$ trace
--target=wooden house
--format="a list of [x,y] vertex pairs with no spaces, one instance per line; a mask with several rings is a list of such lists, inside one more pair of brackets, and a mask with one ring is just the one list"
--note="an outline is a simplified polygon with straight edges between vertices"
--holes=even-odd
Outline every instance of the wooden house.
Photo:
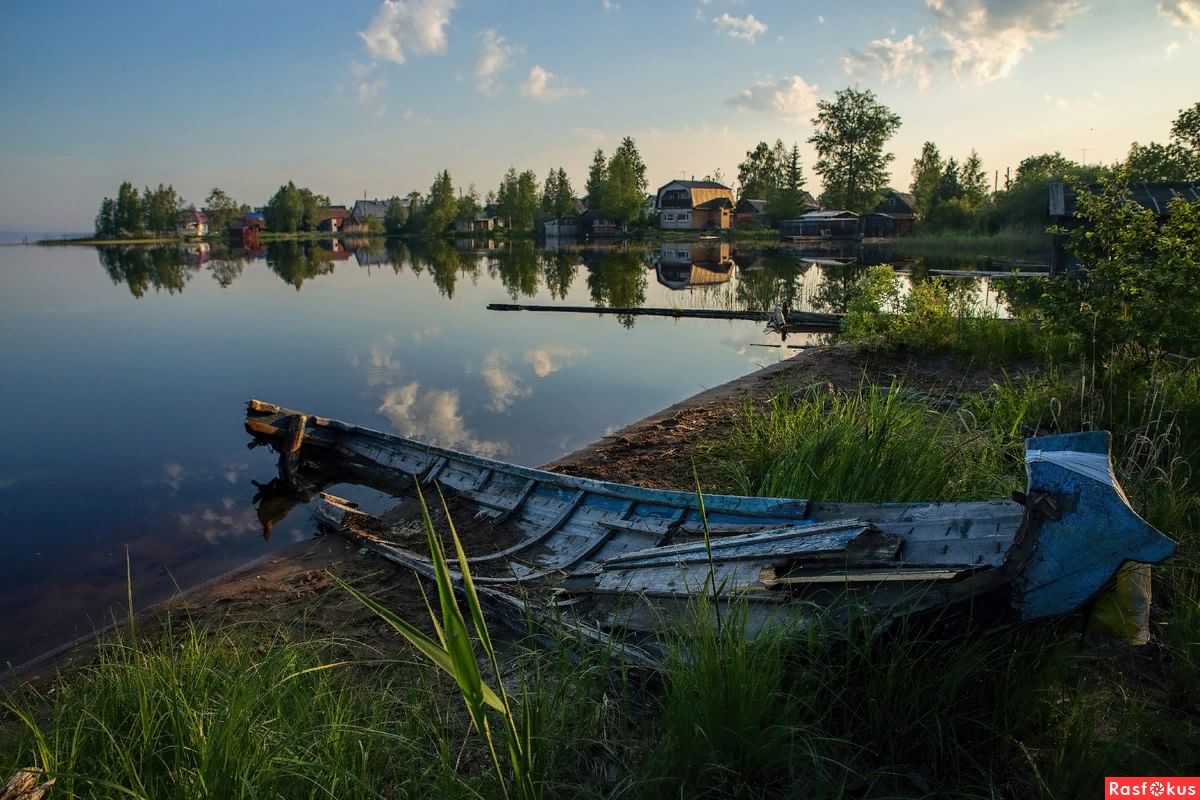
[[859,214],[846,210],[824,210],[808,212],[796,219],[780,222],[780,236],[782,240],[845,240],[861,238]]
[[382,225],[387,213],[389,201],[376,199],[372,200],[356,200],[350,212],[350,217],[357,223],[368,226],[371,220],[376,220]]
[[581,217],[577,216],[547,219],[543,226],[544,234],[547,239],[564,238],[573,238],[580,235],[582,227]]
[[769,226],[769,217],[767,211],[767,200],[743,198],[735,206],[733,214],[733,228],[746,228],[765,227]]
[[176,222],[176,235],[191,238],[201,238],[208,234],[208,224],[206,215],[201,211],[194,208],[190,208],[179,212]]
[[[1168,182],[1141,182],[1130,184],[1127,195],[1130,201],[1154,212],[1160,222],[1170,216],[1170,204],[1173,199],[1180,198],[1190,201],[1200,201],[1200,181],[1172,181]],[[1049,183],[1048,209],[1051,225],[1069,230],[1085,225],[1085,220],[1078,218],[1077,189],[1060,182]],[[1052,275],[1063,270],[1073,270],[1078,266],[1072,253],[1066,250],[1064,235],[1056,234],[1053,241],[1050,269]],[[1099,186],[1094,184],[1085,188],[1091,191],[1099,191]]]
[[732,189],[714,181],[693,181],[675,180],[661,187],[656,194],[656,210],[659,216],[659,226],[664,229],[700,230],[731,227],[734,204]]
[[599,209],[589,209],[580,216],[581,226],[581,233],[587,236],[595,238],[609,238],[618,236],[622,231],[619,223],[605,215]]
[[910,194],[888,189],[871,213],[864,216],[861,223],[861,233],[864,238],[888,238],[908,235],[914,230],[916,219],[915,197]]
[[340,232],[344,230],[345,223],[350,219],[351,215],[344,205],[324,207],[320,212],[318,226],[318,230],[324,232]]
[[482,211],[470,220],[456,220],[454,224],[454,229],[456,233],[492,232],[496,229],[498,222],[496,217],[489,217]]
[[258,212],[251,212],[231,224],[228,230],[228,235],[232,246],[256,251],[260,246],[260,234],[265,228],[264,216]]

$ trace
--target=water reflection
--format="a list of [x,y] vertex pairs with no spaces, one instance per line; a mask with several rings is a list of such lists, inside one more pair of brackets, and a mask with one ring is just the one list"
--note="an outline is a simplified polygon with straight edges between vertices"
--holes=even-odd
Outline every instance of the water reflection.
[[[194,275],[207,269],[220,287],[228,288],[241,277],[249,264],[262,261],[278,277],[299,291],[309,281],[331,274],[337,265],[349,262],[368,273],[410,274],[430,280],[441,296],[453,300],[465,280],[475,287],[484,278],[499,282],[510,300],[517,303],[545,291],[553,300],[565,300],[582,271],[589,298],[597,306],[628,307],[698,307],[731,310],[769,310],[781,305],[791,309],[845,313],[853,286],[869,264],[888,263],[909,280],[918,281],[944,270],[994,271],[1001,275],[1018,261],[996,257],[965,259],[943,255],[912,257],[885,246],[844,243],[800,247],[704,241],[664,243],[652,246],[614,244],[547,248],[525,239],[498,243],[364,239],[272,242],[257,250],[235,249],[222,244],[197,244],[175,247],[98,247],[100,263],[115,283],[125,284],[136,298],[152,290],[180,293]],[[962,300],[1001,310],[1009,299],[1018,304],[1034,290],[996,287],[977,277],[945,277]],[[633,315],[616,315],[620,324],[629,329],[638,321]],[[687,291],[686,300],[674,296]]]

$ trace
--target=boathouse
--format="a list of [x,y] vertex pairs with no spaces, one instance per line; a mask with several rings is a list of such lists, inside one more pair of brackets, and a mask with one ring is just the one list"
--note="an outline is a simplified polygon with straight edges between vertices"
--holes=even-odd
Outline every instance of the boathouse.
[[822,210],[809,212],[793,220],[786,220],[780,223],[780,237],[784,240],[843,240],[860,238],[860,219],[858,214],[847,210]]

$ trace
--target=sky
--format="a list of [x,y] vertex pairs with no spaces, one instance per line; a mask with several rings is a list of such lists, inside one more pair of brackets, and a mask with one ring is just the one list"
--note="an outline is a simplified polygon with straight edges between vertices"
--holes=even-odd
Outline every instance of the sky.
[[375,0],[166,3],[154,1],[10,3],[0,33],[0,231],[89,231],[99,202],[125,179],[139,186],[170,183],[197,206],[216,185],[250,205],[260,205],[289,178],[339,202],[427,191],[437,170],[448,168],[456,185],[493,189],[509,166],[545,173],[562,165],[580,193],[594,149],[612,150],[626,134],[635,138],[646,162],[651,189],[672,179],[721,173],[732,182],[738,163],[759,140],[799,143],[810,191],[820,189],[809,138],[817,102],[850,85],[871,90],[904,121],[891,143],[894,186],[908,188],[912,161],[926,139],[960,159],[976,148],[989,174],[1015,167],[1026,155],[1057,150],[1074,159],[1108,163],[1122,158],[1132,142],[1165,141],[1177,112],[1200,98],[1200,0],[857,0],[851,3],[760,0]]

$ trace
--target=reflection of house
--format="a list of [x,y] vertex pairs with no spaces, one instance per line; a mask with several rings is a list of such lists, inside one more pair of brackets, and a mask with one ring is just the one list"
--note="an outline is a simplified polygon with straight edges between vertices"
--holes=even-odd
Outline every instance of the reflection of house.
[[228,230],[229,240],[233,246],[254,250],[259,248],[259,236],[265,227],[263,215],[257,211],[245,214],[242,219],[232,222]]
[[916,218],[915,199],[913,195],[888,189],[881,200],[870,214],[863,217],[861,225],[862,235],[867,238],[875,238],[903,236],[912,232]]
[[343,261],[348,259],[354,255],[353,250],[347,246],[343,240],[337,239],[331,240],[323,240],[319,242],[319,247],[322,255],[326,260],[337,261]]
[[666,184],[658,190],[656,207],[659,214],[660,227],[666,229],[683,229],[696,230],[710,228],[729,228],[734,207],[732,189],[714,181],[689,181],[677,180]]
[[[1178,197],[1191,202],[1200,201],[1200,181],[1171,181],[1167,182],[1142,182],[1131,184],[1126,191],[1128,199],[1153,212],[1160,222],[1170,216],[1170,202]],[[1085,225],[1086,221],[1077,218],[1077,190],[1060,182],[1049,183],[1048,211],[1051,223],[1059,228],[1072,229]],[[1051,259],[1051,275],[1062,269],[1074,269],[1077,265],[1073,255],[1066,250],[1063,234],[1055,234]],[[1086,187],[1087,191],[1099,191],[1097,184]]]
[[673,290],[716,285],[728,282],[731,278],[733,262],[729,243],[670,243],[662,245],[656,272],[659,283]]
[[785,240],[794,239],[856,239],[860,237],[859,224],[859,217],[856,213],[845,210],[810,211],[796,219],[780,222],[780,237]]
[[189,208],[178,213],[176,223],[176,235],[190,237],[202,237],[208,234],[208,226],[207,219],[204,213],[194,208]]
[[321,209],[317,229],[324,232],[339,232],[343,230],[346,222],[350,219],[350,212],[343,206],[339,205],[337,206],[331,206]]

